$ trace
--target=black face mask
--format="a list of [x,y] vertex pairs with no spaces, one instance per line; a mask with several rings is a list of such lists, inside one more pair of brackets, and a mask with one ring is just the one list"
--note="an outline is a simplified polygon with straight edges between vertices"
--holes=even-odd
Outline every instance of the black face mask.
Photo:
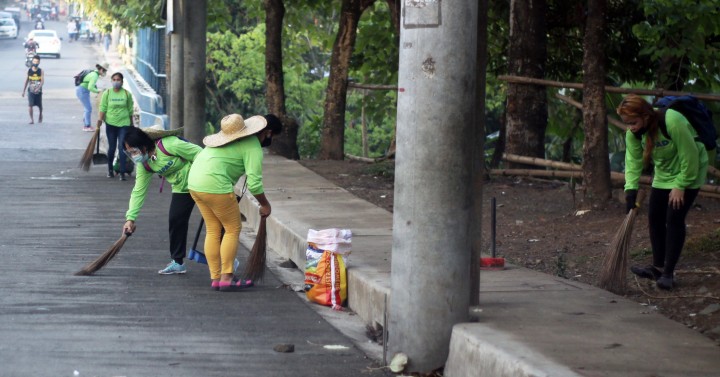
[[266,137],[261,143],[261,147],[269,147],[271,145],[272,141],[272,137]]

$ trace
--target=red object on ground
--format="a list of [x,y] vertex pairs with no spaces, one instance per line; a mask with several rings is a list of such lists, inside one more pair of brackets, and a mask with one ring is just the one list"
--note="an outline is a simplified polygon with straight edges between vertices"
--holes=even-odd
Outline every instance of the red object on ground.
[[502,270],[505,266],[505,262],[504,258],[494,258],[489,257],[485,258],[480,258],[480,270]]

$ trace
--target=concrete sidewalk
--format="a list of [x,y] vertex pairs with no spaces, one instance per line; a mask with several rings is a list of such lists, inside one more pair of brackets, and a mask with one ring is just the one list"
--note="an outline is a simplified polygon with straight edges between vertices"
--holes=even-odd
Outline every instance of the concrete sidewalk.
[[[446,376],[641,376],[720,376],[720,347],[700,334],[656,313],[652,309],[595,287],[513,266],[503,271],[484,271],[481,275],[481,313],[479,322],[455,325],[450,346],[451,350],[445,370]],[[264,165],[263,178],[267,195],[273,207],[273,215],[267,220],[269,247],[303,267],[307,229],[346,228],[353,230],[353,249],[348,266],[348,305],[367,324],[383,325],[385,297],[390,300],[390,257],[392,246],[392,214],[347,192],[294,161],[267,154]],[[249,225],[256,227],[259,220],[257,203],[247,194],[241,202],[241,210],[247,216]]]
[[[513,266],[503,271],[483,272],[481,276],[481,313],[479,323],[460,324],[454,327],[445,376],[635,376],[639,377],[662,376],[720,376],[720,347],[702,335],[656,313],[652,309],[594,287]],[[266,192],[274,211],[268,222],[268,246],[303,269],[305,262],[306,237],[308,229],[347,228],[353,230],[353,251],[348,264],[348,305],[368,326],[383,326],[386,299],[390,301],[390,256],[392,248],[392,214],[345,191],[294,161],[268,154],[265,160],[263,175]],[[325,317],[353,338],[364,351],[377,359],[382,357],[377,348],[362,342],[362,326],[352,325],[349,317],[335,314],[327,309]],[[247,194],[239,204],[250,226],[256,228],[259,221],[257,203]],[[272,268],[288,286],[302,286],[302,274],[291,274]],[[117,55],[106,55],[116,68],[122,65]]]

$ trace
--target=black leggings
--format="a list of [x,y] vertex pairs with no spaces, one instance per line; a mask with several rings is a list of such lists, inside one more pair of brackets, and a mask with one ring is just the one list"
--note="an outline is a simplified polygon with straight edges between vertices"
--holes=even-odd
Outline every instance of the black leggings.
[[170,253],[172,258],[177,262],[181,264],[186,254],[188,225],[191,214],[195,204],[194,201],[189,193],[173,193],[169,211],[169,223]]
[[669,204],[670,189],[661,189],[651,188],[648,211],[650,240],[653,252],[653,265],[659,268],[664,267],[663,274],[672,276],[685,242],[686,230],[685,219],[700,189],[685,189],[684,194],[684,205],[679,209],[672,209]]

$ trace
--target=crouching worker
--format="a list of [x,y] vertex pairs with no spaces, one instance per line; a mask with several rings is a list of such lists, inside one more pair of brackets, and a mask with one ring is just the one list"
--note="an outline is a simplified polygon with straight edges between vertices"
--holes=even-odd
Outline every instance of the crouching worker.
[[[205,137],[203,141],[206,146],[197,156],[190,170],[188,186],[191,194],[198,206],[207,227],[204,248],[209,268],[212,288],[221,291],[233,291],[254,285],[251,280],[237,280],[234,275],[234,261],[236,256],[241,228],[241,216],[234,191],[234,187],[242,175],[246,175],[247,190],[260,202],[260,216],[267,217],[271,212],[271,207],[264,193],[262,178],[263,147],[269,146],[273,136],[280,133],[283,125],[275,115],[255,116],[245,120],[238,114],[231,114],[221,119],[221,132]],[[221,233],[224,227],[225,233]]]
[[699,188],[705,181],[708,168],[708,154],[702,142],[696,140],[697,133],[682,114],[672,109],[656,110],[643,98],[630,93],[617,108],[617,113],[628,127],[626,135],[626,158],[625,187],[627,207],[628,212],[635,207],[640,175],[644,167],[653,165],[653,179],[650,193],[648,210],[650,239],[653,255],[653,263],[645,267],[634,266],[630,269],[636,276],[654,280],[658,288],[668,290],[673,289],[674,279],[674,271],[685,243],[686,229],[685,219],[699,192]]
[[166,131],[159,126],[153,126],[142,130],[135,127],[129,127],[125,136],[124,146],[126,154],[132,159],[136,166],[136,178],[129,202],[129,208],[126,214],[126,221],[122,228],[124,233],[133,233],[136,229],[135,222],[143,205],[147,195],[153,175],[158,174],[172,185],[172,196],[169,211],[169,225],[170,255],[172,259],[166,267],[158,271],[159,275],[184,274],[187,270],[184,262],[187,246],[187,236],[189,220],[195,203],[188,191],[188,177],[191,165],[202,148],[199,146],[181,139],[174,135],[181,133],[182,129]]

